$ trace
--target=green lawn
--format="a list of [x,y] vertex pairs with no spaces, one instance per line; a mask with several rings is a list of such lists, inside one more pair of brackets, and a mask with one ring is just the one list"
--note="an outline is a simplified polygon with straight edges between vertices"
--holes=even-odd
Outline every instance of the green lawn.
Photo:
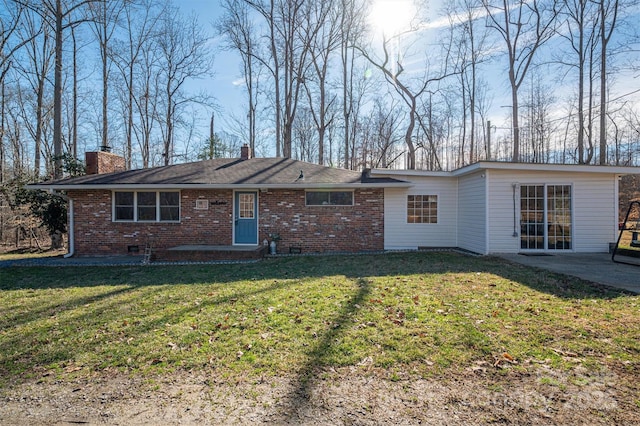
[[568,368],[578,362],[591,370],[607,364],[636,367],[640,360],[640,297],[595,287],[578,280],[510,264],[495,258],[470,257],[452,253],[402,253],[379,255],[276,258],[253,264],[170,266],[80,267],[52,268],[37,267],[0,269],[0,386],[48,373],[63,380],[110,368],[136,374],[165,373],[177,369],[213,369],[225,375],[255,376],[310,372],[317,367],[366,365],[420,375],[438,375],[480,363],[517,368],[544,361],[556,368]]

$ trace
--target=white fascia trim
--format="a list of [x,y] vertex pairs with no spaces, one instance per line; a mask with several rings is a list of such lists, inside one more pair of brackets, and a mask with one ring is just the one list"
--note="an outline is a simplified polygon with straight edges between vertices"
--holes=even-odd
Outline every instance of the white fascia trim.
[[471,173],[478,170],[484,169],[491,170],[535,171],[554,172],[590,173],[613,174],[620,174],[624,175],[633,174],[640,174],[640,167],[612,166],[586,165],[545,164],[537,163],[521,163],[499,162],[479,162],[456,170],[451,173],[455,176],[459,176]]
[[384,176],[412,176],[435,177],[452,177],[453,173],[449,171],[438,171],[416,170],[408,170],[396,169],[392,170],[388,169],[373,169],[370,171],[371,175]]
[[636,174],[640,174],[640,167],[618,166],[580,165],[528,163],[494,162],[479,162],[451,171],[441,171],[389,169],[371,169],[371,175],[384,176],[410,176],[433,177],[455,177],[465,175],[480,170],[500,170],[531,171],[589,173],[616,174],[623,175]]
[[125,190],[134,190],[169,189],[173,190],[188,189],[218,189],[241,190],[249,189],[253,190],[260,189],[332,189],[336,188],[345,189],[394,188],[407,188],[413,185],[409,182],[400,182],[396,183],[386,183],[346,184],[333,184],[329,183],[321,184],[296,185],[286,184],[239,184],[235,185],[223,184],[110,184],[87,184],[55,185],[57,184],[45,185],[34,184],[25,186],[27,189],[48,190]]

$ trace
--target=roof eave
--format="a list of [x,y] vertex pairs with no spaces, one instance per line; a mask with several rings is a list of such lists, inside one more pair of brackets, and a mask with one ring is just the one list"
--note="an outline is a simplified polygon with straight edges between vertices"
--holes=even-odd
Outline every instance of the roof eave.
[[377,176],[410,176],[433,177],[452,177],[453,173],[450,171],[438,171],[416,170],[396,169],[392,170],[388,169],[372,169],[370,173]]
[[578,165],[570,164],[526,163],[500,162],[478,162],[453,171],[453,176],[460,176],[475,172],[479,170],[502,170],[525,171],[547,171],[560,172],[583,173],[609,174],[618,175],[625,175],[640,174],[640,167],[634,167],[624,166]]
[[34,184],[26,185],[26,189],[43,190],[47,191],[56,190],[127,190],[170,189],[174,190],[179,189],[320,189],[335,188],[339,189],[378,188],[401,188],[413,186],[408,182],[392,182],[378,183],[369,182],[365,183],[320,183],[298,184],[188,184],[73,184],[69,185],[43,184]]
[[384,169],[372,169],[371,174],[377,176],[408,176],[431,177],[454,177],[466,175],[481,170],[501,170],[524,171],[552,171],[582,173],[593,173],[606,174],[625,175],[640,174],[640,167],[622,166],[578,165],[554,164],[530,163],[496,162],[490,161],[482,161],[451,171],[404,170],[398,169],[394,170]]

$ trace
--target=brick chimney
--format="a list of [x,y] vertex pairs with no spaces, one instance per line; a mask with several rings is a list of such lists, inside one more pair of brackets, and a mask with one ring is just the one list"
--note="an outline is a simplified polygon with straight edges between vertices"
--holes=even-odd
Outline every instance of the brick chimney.
[[241,152],[240,159],[243,160],[247,160],[251,158],[251,151],[248,145],[246,144],[244,144],[241,148]]
[[100,151],[96,152],[85,152],[86,175],[99,174],[103,174],[122,171],[125,171],[125,162],[124,158],[106,151]]

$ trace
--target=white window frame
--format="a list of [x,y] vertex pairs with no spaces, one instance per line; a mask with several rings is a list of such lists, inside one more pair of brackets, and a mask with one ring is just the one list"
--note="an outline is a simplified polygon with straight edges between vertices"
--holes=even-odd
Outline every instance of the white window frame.
[[[178,190],[161,190],[157,191],[149,190],[142,190],[138,191],[134,190],[112,190],[112,222],[119,223],[180,223],[181,213],[181,192]],[[138,220],[138,193],[155,193],[156,211],[155,220]],[[161,220],[161,216],[160,193],[178,193],[178,220]],[[122,192],[133,193],[133,220],[116,219],[116,193],[124,193]]]
[[[440,221],[439,217],[440,213],[440,195],[436,193],[432,193],[426,194],[421,193],[417,194],[407,194],[405,201],[405,210],[406,214],[405,216],[405,220],[408,225],[437,225]],[[436,197],[435,204],[436,202],[436,207],[435,222],[409,222],[409,207],[408,205],[410,196]]]
[[[305,190],[305,206],[310,207],[350,207],[354,206],[355,202],[355,191],[346,189],[345,190],[329,189],[317,189],[315,190]],[[338,192],[351,193],[351,204],[307,204],[307,193],[331,193],[333,192]]]
[[[518,250],[522,252],[575,252],[576,241],[575,226],[575,186],[574,182],[551,182],[547,183],[533,182],[519,183],[518,190],[518,195],[517,214],[519,227],[518,228]],[[548,186],[566,186],[570,187],[569,193],[571,206],[569,210],[571,221],[570,230],[571,248],[549,248],[548,221]],[[522,200],[521,193],[522,186],[543,186],[543,192],[544,207],[543,212],[543,248],[521,248],[522,233],[521,229],[522,217],[522,211],[521,204]]]

